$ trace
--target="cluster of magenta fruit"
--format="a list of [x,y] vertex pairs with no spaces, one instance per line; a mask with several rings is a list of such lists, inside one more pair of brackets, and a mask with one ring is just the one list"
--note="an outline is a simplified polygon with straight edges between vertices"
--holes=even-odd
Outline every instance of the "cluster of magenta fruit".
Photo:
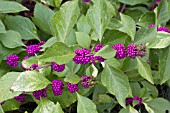
[[137,106],[140,106],[142,103],[142,98],[138,97],[139,96],[135,96],[132,98],[127,98],[126,101],[126,105],[132,104],[133,101],[137,100],[138,102]]
[[[169,29],[164,26],[161,26],[157,28],[158,33],[160,31],[170,33],[170,29]],[[148,26],[148,28],[152,28],[156,25],[154,24],[152,24]]]
[[[115,50],[116,50],[116,55],[115,57],[119,59],[123,59],[127,57],[133,58],[133,59],[137,56],[138,56],[142,57],[146,55],[146,53],[145,46],[143,45],[135,45],[134,43],[130,43],[132,44],[129,44],[127,48],[123,45],[125,44],[116,44],[111,47]],[[81,48],[83,49],[79,49],[75,50],[75,55],[73,59],[73,61],[77,64],[85,64],[83,65],[90,63],[94,64],[97,62],[95,61],[102,62],[105,60],[105,59],[100,56],[96,56],[92,53],[92,49],[87,50],[89,49]],[[99,44],[95,46],[94,51],[95,52],[97,52],[104,47],[102,44]]]

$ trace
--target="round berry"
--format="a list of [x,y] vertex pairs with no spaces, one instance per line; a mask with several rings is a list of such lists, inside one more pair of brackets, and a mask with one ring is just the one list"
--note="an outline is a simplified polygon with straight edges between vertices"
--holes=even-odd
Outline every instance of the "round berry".
[[115,44],[115,45],[111,47],[115,50],[116,50],[116,58],[121,59],[125,58],[127,55],[126,49],[124,45],[125,44]]
[[97,52],[104,47],[102,44],[99,44],[95,46],[94,51]]
[[89,88],[89,84],[90,86],[89,81],[89,76],[82,76],[81,79],[80,84],[81,82],[81,85],[85,88]]
[[138,52],[137,46],[133,43],[132,43],[128,45],[128,55],[129,57],[134,59],[137,55],[137,50]]
[[47,93],[46,92],[47,88],[43,88],[45,89],[38,90],[33,92],[33,96],[38,100],[40,100],[40,97],[44,98],[47,97]]
[[19,102],[24,102],[25,96],[24,94],[20,94],[19,96],[15,96],[14,99]]
[[40,51],[40,49],[39,45],[35,44],[33,45],[31,45],[27,46],[26,51],[30,56],[33,56]]

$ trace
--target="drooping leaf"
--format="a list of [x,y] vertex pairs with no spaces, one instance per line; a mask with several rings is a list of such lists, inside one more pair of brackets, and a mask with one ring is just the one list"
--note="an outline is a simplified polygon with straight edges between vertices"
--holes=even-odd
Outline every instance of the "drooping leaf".
[[0,33],[6,33],[5,27],[1,20],[0,21]]
[[14,83],[12,87],[11,86],[11,90],[16,91],[22,91],[29,92],[39,90],[44,88],[51,83],[48,79],[45,78],[42,74],[35,71],[24,71],[26,72],[22,72]]
[[96,105],[89,99],[85,97],[80,95],[80,94],[77,93],[78,102],[77,109],[77,113],[90,113],[88,112],[94,113],[98,113],[96,107]]
[[64,64],[69,62],[74,56],[74,52],[68,47],[64,44],[60,42],[58,42],[54,44],[49,48],[47,50],[44,54],[39,57],[40,62],[41,61],[48,62],[55,62],[59,64]]
[[105,46],[94,55],[96,56],[100,56],[106,59],[113,58],[115,56],[116,52],[111,46],[107,45]]
[[165,48],[170,45],[170,34],[165,32],[158,32],[157,35],[156,39],[150,42],[147,46],[147,48]]
[[108,24],[110,23],[111,15],[109,14],[109,10],[107,6],[108,6],[106,2],[103,0],[96,0],[93,6],[90,8],[89,9],[87,13],[87,16],[89,24],[91,27],[95,32],[97,36],[100,41],[102,40],[103,34],[106,29]]
[[152,76],[151,69],[148,63],[147,63],[143,61],[138,58],[136,58],[138,63],[138,71],[140,75],[151,83],[154,84],[153,77]]
[[0,36],[0,40],[4,46],[8,47],[9,48],[14,48],[22,46],[25,46],[21,39],[21,37],[19,33],[11,30],[7,31],[7,33],[2,33]]
[[101,76],[101,80],[104,86],[107,87],[108,91],[112,94],[116,96],[116,98],[121,106],[125,107],[125,100],[128,95],[130,91],[130,87],[127,76],[125,75],[120,71],[110,66],[106,65],[103,71]]
[[158,23],[159,24],[166,23],[170,18],[170,16],[168,14],[168,4],[167,0],[161,0],[161,1],[158,6],[157,15],[158,21],[157,19]]
[[65,41],[70,32],[73,28],[75,24],[77,21],[78,16],[79,12],[78,1],[76,0],[74,1],[66,2],[62,7],[60,10],[61,11],[56,12],[54,16],[52,17],[51,22],[53,30],[57,39],[58,40],[62,42],[66,42]]
[[54,12],[52,10],[45,6],[39,3],[36,3],[34,11],[34,15],[33,20],[36,25],[43,31],[48,34],[52,35],[52,31],[50,30],[52,30],[50,21],[52,17],[54,14]]
[[84,48],[89,49],[90,47],[91,42],[91,38],[89,37],[90,36],[85,33],[81,32],[76,32],[76,38],[79,45]]
[[165,110],[170,111],[170,102],[169,101],[164,99],[165,98],[156,98],[150,101],[145,104],[144,103],[145,107],[149,113],[164,113],[167,111]]
[[4,21],[4,22],[8,29],[16,31],[20,33],[22,39],[28,40],[32,39],[36,39],[39,40],[37,33],[37,30],[33,22],[28,18],[20,16],[7,16]]
[[16,13],[21,11],[28,10],[27,8],[16,2],[12,1],[0,1],[0,13]]
[[167,48],[163,50],[163,52],[160,56],[160,57],[159,72],[161,81],[161,85],[162,84],[169,80],[170,78],[170,73],[169,75],[170,71],[170,68],[169,70],[170,64],[170,46],[168,47]]
[[13,92],[10,90],[13,84],[16,80],[20,74],[20,72],[10,72],[6,74],[1,78],[0,79],[0,87],[1,85],[0,90],[0,94],[1,94],[0,98],[0,102],[4,102],[2,101],[7,100],[13,98],[15,96],[17,96],[23,92]]
[[147,2],[148,1],[150,0],[117,0],[120,2],[131,5],[134,5]]
[[83,15],[79,18],[79,19],[77,23],[77,28],[79,32],[83,32],[88,34],[90,32],[91,28],[87,21],[87,17]]
[[121,31],[128,34],[131,38],[133,42],[135,36],[136,30],[136,24],[134,20],[130,17],[121,13],[120,15],[121,19],[121,24],[122,22],[123,27],[119,29]]

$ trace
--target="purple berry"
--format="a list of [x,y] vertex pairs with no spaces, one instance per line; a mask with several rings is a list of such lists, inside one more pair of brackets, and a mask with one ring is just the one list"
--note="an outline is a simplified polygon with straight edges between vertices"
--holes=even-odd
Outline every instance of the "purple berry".
[[52,83],[52,89],[55,96],[62,95],[62,92],[64,91],[62,91],[64,87],[64,85],[62,81],[60,80],[53,80]]
[[157,4],[153,4],[155,5],[150,6],[150,8],[148,9],[153,10],[157,7]]
[[78,91],[78,84],[75,84],[67,83],[68,91],[69,89],[70,93],[73,93]]
[[25,96],[24,94],[20,94],[19,96],[15,96],[14,99],[19,102],[24,102]]
[[161,2],[161,0],[156,0],[156,2]]
[[90,0],[83,0],[83,2],[90,2]]
[[89,76],[82,76],[81,79],[80,84],[81,82],[81,85],[85,88],[89,88]]
[[153,28],[155,25],[156,24],[151,24],[147,27],[149,28]]
[[45,89],[38,90],[33,92],[33,96],[38,100],[40,100],[40,97],[44,98],[47,97],[47,92],[46,94],[47,88],[43,88]]
[[93,56],[95,55],[91,54],[91,50],[88,50],[84,48],[83,47],[80,51],[79,49],[75,51],[75,55],[76,54],[73,59],[73,61],[77,64],[85,64],[83,65],[90,63],[92,56]]
[[34,71],[38,66],[38,64],[32,64],[31,67]]
[[104,47],[102,44],[99,44],[95,46],[94,51],[97,52]]
[[[93,61],[97,60],[99,62],[104,62],[105,59],[103,57],[99,56],[93,56]],[[94,64],[96,63],[91,62]]]
[[35,44],[33,45],[31,45],[27,46],[26,51],[30,56],[34,56],[35,54],[39,52],[40,49],[39,45]]
[[133,100],[138,100],[138,102],[137,106],[140,106],[142,103],[142,98],[138,97],[139,96],[134,96]]
[[131,104],[133,102],[133,98],[127,98],[126,101],[126,105]]
[[10,65],[8,66],[16,67],[18,64],[19,58],[16,54],[12,54],[10,55],[5,59],[7,60],[6,64]]
[[6,102],[4,101],[2,102],[0,102],[0,105],[2,105]]
[[128,55],[129,57],[134,59],[137,55],[137,50],[138,52],[137,46],[133,43],[132,43],[128,45]]
[[111,47],[115,50],[116,50],[116,58],[121,59],[125,58],[127,55],[126,49],[124,45],[125,44],[115,44],[115,45]]
[[40,46],[46,43],[45,41],[42,41],[37,44]]
[[57,72],[62,72],[65,68],[65,64],[62,64],[60,65],[54,62],[50,63],[52,64],[52,69],[56,71]]
[[157,31],[161,31],[168,32],[168,28],[167,28],[163,26],[159,26],[161,27],[157,28]]

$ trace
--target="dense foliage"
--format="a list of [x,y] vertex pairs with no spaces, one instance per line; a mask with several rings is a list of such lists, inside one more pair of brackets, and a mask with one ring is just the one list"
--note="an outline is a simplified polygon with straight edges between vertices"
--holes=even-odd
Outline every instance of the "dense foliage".
[[55,0],[0,0],[0,104],[0,113],[21,109],[22,104],[29,107],[30,103],[35,103],[35,109],[29,112],[38,113],[76,113],[141,113],[166,113],[170,112],[170,97],[159,96],[162,90],[158,90],[160,86],[170,86],[170,0],[71,0],[69,1]]

